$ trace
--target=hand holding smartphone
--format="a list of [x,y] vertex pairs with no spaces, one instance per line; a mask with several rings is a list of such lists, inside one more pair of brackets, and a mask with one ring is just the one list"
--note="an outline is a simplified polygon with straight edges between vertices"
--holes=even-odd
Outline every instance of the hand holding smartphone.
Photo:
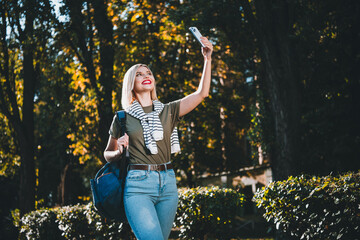
[[201,41],[200,37],[202,37],[201,33],[199,31],[196,27],[189,27],[189,29],[192,33],[202,46],[203,47],[205,48],[205,46]]

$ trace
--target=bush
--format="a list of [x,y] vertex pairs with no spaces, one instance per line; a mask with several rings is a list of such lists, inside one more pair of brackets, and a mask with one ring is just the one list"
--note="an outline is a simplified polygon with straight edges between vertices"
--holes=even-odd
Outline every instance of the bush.
[[61,237],[61,233],[56,222],[57,214],[57,209],[41,209],[43,210],[33,211],[23,216],[21,220],[20,239],[64,239]]
[[235,218],[241,210],[242,204],[244,200],[244,196],[234,190],[215,187],[208,188],[206,187],[200,187],[189,189],[187,188],[179,189],[179,204],[176,218],[175,225],[180,228],[180,237],[184,239],[203,239],[206,234],[219,239],[227,239],[236,236],[235,228]]
[[96,228],[92,223],[92,219],[88,220],[86,212],[86,208],[90,205],[82,205],[78,204],[76,205],[63,207],[60,209],[57,222],[58,222],[59,228],[62,232],[62,235],[67,239],[87,239],[91,236],[97,237],[97,233],[95,232]]
[[123,225],[111,220],[107,220],[98,215],[91,202],[90,204],[83,205],[66,206],[61,208],[47,209],[43,209],[31,212],[23,216],[21,220],[20,239],[99,239],[124,239],[124,236],[130,236],[131,232],[128,228],[123,232]]
[[254,199],[258,207],[265,210],[264,216],[267,221],[271,221],[276,224],[276,229],[281,229],[286,232],[301,239],[354,239],[360,236],[360,207],[359,203],[360,195],[360,172],[356,173],[348,173],[338,176],[313,177],[304,175],[296,177],[291,177],[284,181],[273,182],[255,194]]
[[[31,212],[22,217],[20,221],[21,229],[20,239],[25,239],[125,239],[129,239],[129,236],[133,236],[128,225],[121,225],[114,221],[106,220],[99,215],[94,208],[93,203],[85,205],[76,205],[50,209],[44,209]],[[176,220],[176,225],[181,229],[180,237],[186,239],[193,239],[202,238],[207,234],[222,239],[226,239],[236,235],[234,228],[235,218],[241,209],[242,204],[244,200],[244,196],[232,189],[221,189],[217,187],[208,188],[202,187],[203,188],[185,189],[179,189],[179,198],[180,198]]]

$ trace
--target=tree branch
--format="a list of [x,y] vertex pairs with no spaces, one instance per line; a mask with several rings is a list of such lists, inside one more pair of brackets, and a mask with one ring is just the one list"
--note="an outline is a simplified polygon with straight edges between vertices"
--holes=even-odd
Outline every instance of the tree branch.
[[70,45],[78,56],[82,55],[81,61],[86,68],[86,72],[89,78],[91,86],[95,89],[96,95],[100,93],[99,88],[97,87],[95,70],[93,60],[92,52],[88,50],[86,42],[86,34],[83,28],[84,16],[81,10],[81,5],[76,1],[70,1],[67,3],[70,11],[70,17],[71,21],[70,28],[76,39],[77,44],[80,50],[80,52],[77,51],[77,47],[72,43],[71,39],[69,39]]
[[[9,50],[8,45],[6,39],[6,30],[7,26],[6,17],[6,10],[2,4],[1,6],[1,16],[3,24],[1,26],[1,31],[2,35],[1,40],[4,57],[4,67],[1,67],[1,72],[5,79],[5,85],[1,84],[0,98],[2,111],[7,117],[13,121],[14,121],[17,116],[19,116],[18,105],[16,100],[15,91],[13,86],[11,86],[10,72],[9,61],[10,57],[9,56]],[[11,107],[13,111],[13,115],[11,112],[8,108],[6,102],[5,92],[2,91],[5,89],[8,98],[10,102]],[[12,80],[15,81],[15,79]]]
[[91,13],[90,9],[91,7],[89,2],[88,1],[87,8],[87,13],[88,23],[89,23],[88,25],[87,32],[89,39],[89,51],[91,56],[93,55],[94,49],[94,44],[93,35],[91,30],[92,24],[91,17]]
[[70,37],[70,35],[66,32],[68,31],[64,31],[67,33],[65,33],[65,37],[67,41],[70,46],[70,48],[75,52],[75,56],[76,55],[80,62],[86,66],[86,64],[85,60],[82,56],[80,52],[79,52],[77,48],[74,44]]
[[20,12],[19,8],[20,8],[16,3],[16,6],[14,6],[15,11],[14,11],[16,15],[15,15],[13,19],[15,20],[14,26],[16,25],[18,29],[19,35],[18,37],[20,41],[23,41],[25,38],[24,32],[21,27],[19,18],[20,14]]

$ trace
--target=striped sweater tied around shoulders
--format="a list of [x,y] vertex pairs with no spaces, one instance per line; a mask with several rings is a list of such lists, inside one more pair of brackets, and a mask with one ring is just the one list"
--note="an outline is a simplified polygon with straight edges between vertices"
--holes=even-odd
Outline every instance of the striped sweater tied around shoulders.
[[[160,120],[159,116],[162,111],[164,107],[164,104],[157,100],[153,100],[154,107],[154,111],[147,113],[144,112],[142,107],[136,99],[132,104],[126,111],[130,115],[140,120],[143,130],[145,145],[149,150],[151,154],[157,154],[158,152],[156,141],[159,141],[163,139],[163,127]],[[178,135],[177,127],[175,127],[171,135],[170,141],[171,143],[171,153],[175,153],[180,151],[180,147]]]

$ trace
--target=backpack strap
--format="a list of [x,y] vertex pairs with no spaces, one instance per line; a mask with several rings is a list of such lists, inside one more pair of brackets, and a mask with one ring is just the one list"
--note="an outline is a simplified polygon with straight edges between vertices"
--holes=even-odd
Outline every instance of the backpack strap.
[[121,130],[121,136],[125,134],[126,132],[126,112],[123,110],[119,111],[117,111],[117,114],[116,112],[118,118],[120,122]]
[[[122,155],[122,161],[117,161],[117,165],[120,170],[119,173],[119,179],[123,179],[122,184],[122,189],[124,189],[125,185],[124,186],[125,182],[124,180],[126,177],[128,168],[129,160],[129,155],[128,146],[125,151]],[[126,113],[123,109],[122,111],[117,111],[116,114],[120,122],[121,132],[121,136],[123,136],[126,132]]]
[[[117,114],[116,112],[118,118],[120,122],[121,130],[121,136],[123,136],[126,132],[126,112],[123,110],[119,111],[117,111]],[[128,148],[126,148],[125,155],[126,158],[130,157],[129,156]]]

